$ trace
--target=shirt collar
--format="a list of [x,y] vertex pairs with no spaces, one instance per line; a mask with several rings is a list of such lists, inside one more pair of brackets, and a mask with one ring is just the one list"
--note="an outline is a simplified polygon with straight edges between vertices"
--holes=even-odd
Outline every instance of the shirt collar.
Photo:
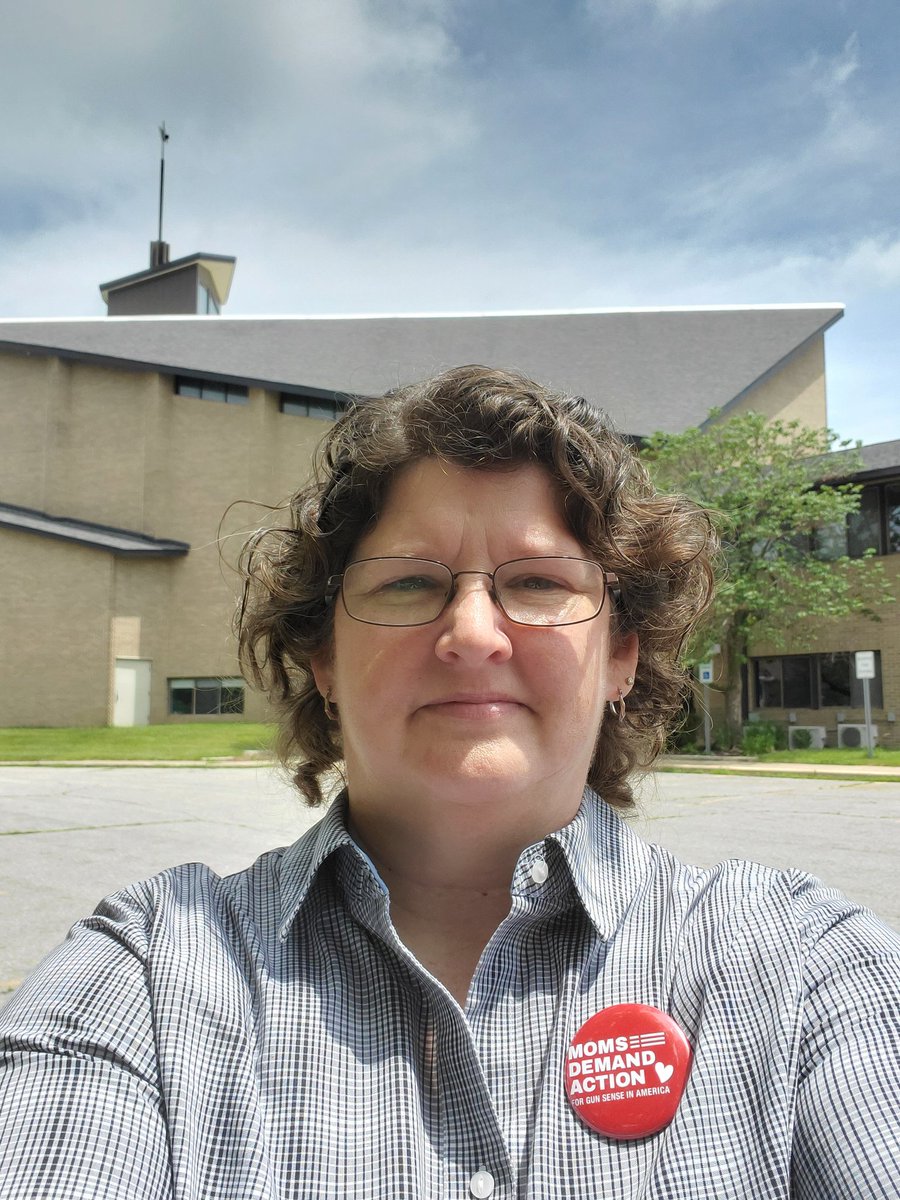
[[[591,789],[586,789],[579,810],[572,822],[539,843],[522,851],[515,876],[531,865],[547,842],[555,843],[561,852],[546,855],[552,871],[568,868],[571,884],[592,924],[603,939],[610,938],[622,920],[651,864],[651,849]],[[347,830],[347,792],[340,793],[320,821],[284,853],[280,883],[281,897],[279,936],[284,940],[323,863],[345,846],[355,853],[382,893],[386,888],[366,855],[358,847]]]
[[600,936],[608,940],[621,923],[652,863],[652,849],[629,828],[618,814],[590,789],[586,789],[578,813],[571,823],[547,838],[559,846],[567,864],[573,885],[588,916]]
[[280,884],[280,914],[279,937],[283,940],[287,937],[291,926],[308,894],[323,863],[342,847],[349,847],[361,853],[346,828],[346,794],[344,790],[328,807],[323,818],[287,850],[282,861]]

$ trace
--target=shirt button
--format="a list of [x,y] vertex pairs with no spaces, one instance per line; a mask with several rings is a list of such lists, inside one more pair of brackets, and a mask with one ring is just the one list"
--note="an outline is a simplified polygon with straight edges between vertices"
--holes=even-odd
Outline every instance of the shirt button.
[[542,884],[547,881],[549,874],[549,870],[545,859],[537,859],[533,864],[530,871],[531,878],[535,884]]
[[469,1187],[471,1194],[479,1200],[486,1200],[493,1194],[495,1185],[493,1176],[489,1172],[482,1170],[478,1170],[472,1177],[469,1182]]

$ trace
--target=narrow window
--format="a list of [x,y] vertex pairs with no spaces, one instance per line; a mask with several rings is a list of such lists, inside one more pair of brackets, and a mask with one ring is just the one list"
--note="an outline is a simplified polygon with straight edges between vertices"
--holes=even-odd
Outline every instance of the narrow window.
[[241,385],[210,380],[178,376],[175,380],[175,390],[178,395],[194,398],[199,398],[220,403],[246,405],[249,399],[248,387]]
[[886,484],[884,491],[885,508],[886,542],[886,553],[900,553],[900,482]]
[[882,553],[880,530],[881,523],[880,502],[880,489],[876,487],[865,487],[861,493],[859,510],[847,516],[847,542],[848,552],[851,557],[862,557],[867,550],[873,550],[877,553]]
[[205,678],[169,679],[169,713],[175,715],[216,715],[239,714],[244,713],[244,681],[240,678],[205,677]]
[[337,400],[325,397],[304,397],[289,393],[280,393],[280,411],[284,414],[310,417],[315,419],[334,420],[343,411],[343,407]]

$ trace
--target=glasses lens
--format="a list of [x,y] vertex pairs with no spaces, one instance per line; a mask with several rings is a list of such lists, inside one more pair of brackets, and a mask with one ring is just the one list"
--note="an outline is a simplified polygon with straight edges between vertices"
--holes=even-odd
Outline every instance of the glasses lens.
[[585,560],[553,557],[524,559],[505,563],[496,570],[494,577],[495,589],[499,602],[509,618],[521,624],[544,626],[573,624],[593,618],[600,612],[605,598],[606,584],[604,570],[595,563]]
[[342,587],[343,602],[349,615],[357,620],[374,624],[398,626],[424,624],[436,619],[445,605],[452,586],[452,576],[449,568],[437,562],[408,558],[379,558],[351,563],[344,571]]

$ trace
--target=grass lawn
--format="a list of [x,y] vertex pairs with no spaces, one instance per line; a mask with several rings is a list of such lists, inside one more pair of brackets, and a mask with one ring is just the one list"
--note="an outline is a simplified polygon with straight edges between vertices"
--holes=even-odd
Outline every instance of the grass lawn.
[[[78,728],[0,728],[0,761],[31,760],[77,760],[91,759],[113,761],[144,760],[169,760],[198,761],[209,758],[241,757],[245,750],[269,750],[273,736],[273,727],[264,724],[218,723],[188,723],[126,728],[100,727]],[[871,760],[864,749],[846,750],[839,749],[775,751],[759,756],[758,762],[787,762],[799,764],[855,765],[876,769],[880,766],[900,766],[900,750],[876,749]]]
[[217,724],[188,723],[126,728],[100,727],[76,728],[0,728],[0,761],[27,760],[78,760],[87,759],[110,760],[197,760],[220,757],[239,757],[247,750],[267,750],[272,742],[273,727],[262,724],[221,723]]
[[865,749],[819,749],[772,751],[758,756],[760,762],[786,762],[808,764],[850,765],[876,767],[881,766],[900,766],[900,750],[888,750],[875,746],[873,758],[869,758]]

